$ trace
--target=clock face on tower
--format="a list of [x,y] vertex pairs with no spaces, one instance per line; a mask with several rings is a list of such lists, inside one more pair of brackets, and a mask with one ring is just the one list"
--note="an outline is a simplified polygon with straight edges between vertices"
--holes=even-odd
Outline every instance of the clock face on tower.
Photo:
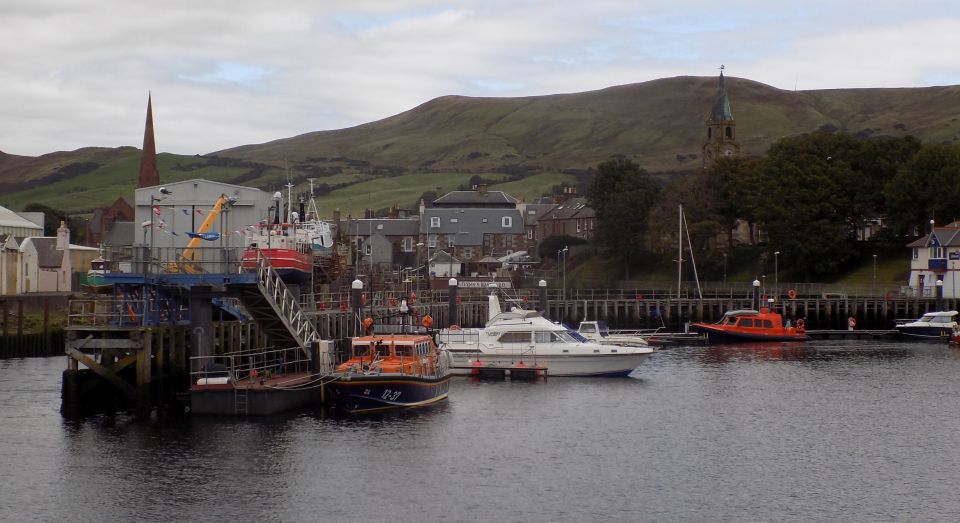
[[727,145],[722,147],[721,152],[722,155],[727,157],[732,156],[736,154],[736,151],[734,147]]

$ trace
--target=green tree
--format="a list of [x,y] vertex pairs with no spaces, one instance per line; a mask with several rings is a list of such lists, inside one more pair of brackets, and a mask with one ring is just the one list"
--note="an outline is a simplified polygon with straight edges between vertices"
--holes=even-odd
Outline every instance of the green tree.
[[896,236],[911,235],[914,230],[922,233],[931,219],[943,222],[957,217],[957,203],[960,199],[960,146],[943,144],[926,144],[903,166],[886,186],[885,194],[889,218],[889,227]]
[[628,159],[619,158],[600,163],[589,190],[588,202],[596,213],[596,224],[595,237],[598,242],[620,254],[628,264],[635,263],[645,251],[649,219],[649,212],[653,207],[660,193],[659,187],[646,171]]

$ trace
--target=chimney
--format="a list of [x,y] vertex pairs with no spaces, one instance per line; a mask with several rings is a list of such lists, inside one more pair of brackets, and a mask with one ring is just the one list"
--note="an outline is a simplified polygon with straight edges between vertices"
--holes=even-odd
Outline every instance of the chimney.
[[65,226],[65,222],[61,220],[60,226],[57,230],[57,234],[56,249],[58,250],[65,251],[69,250],[70,237],[70,233],[69,229]]

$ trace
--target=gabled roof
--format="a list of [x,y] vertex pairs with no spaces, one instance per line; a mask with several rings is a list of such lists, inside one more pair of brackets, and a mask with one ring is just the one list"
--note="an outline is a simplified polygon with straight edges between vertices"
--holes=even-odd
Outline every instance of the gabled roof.
[[21,216],[9,209],[2,206],[0,206],[0,227],[21,228],[27,228],[37,230],[42,232],[43,228],[35,223]]
[[375,218],[373,219],[358,219],[349,221],[347,231],[350,236],[368,236],[371,234],[380,234],[386,236],[418,236],[419,219],[397,219]]
[[[458,246],[475,246],[483,244],[483,234],[524,234],[524,227],[520,211],[515,208],[465,209],[430,208],[425,210],[420,225],[420,233],[427,234],[456,235],[454,244]],[[440,227],[431,227],[432,218],[439,218]],[[509,217],[508,226],[503,227],[505,217]]]
[[562,220],[576,218],[587,218],[594,217],[595,213],[594,209],[588,206],[585,198],[573,198],[563,203],[556,206],[539,219],[542,220]]
[[430,258],[430,262],[435,264],[444,263],[450,263],[452,258],[452,263],[460,263],[461,261],[455,257],[452,257],[450,254],[443,250],[439,250]]
[[502,191],[452,191],[432,201],[435,206],[439,206],[448,207],[453,206],[462,207],[494,205],[516,205],[517,199]]
[[937,246],[944,247],[956,247],[960,246],[960,226],[951,223],[950,225],[941,227],[934,227],[932,232],[908,244],[907,248],[921,248]]
[[545,215],[557,205],[553,203],[531,203],[526,205],[526,209],[524,211],[523,218],[527,226],[535,225],[539,220],[539,219]]
[[33,244],[34,248],[37,252],[38,266],[42,268],[57,268],[61,267],[63,259],[63,252],[56,249],[57,237],[30,237],[21,243],[21,249],[25,248],[25,243],[29,242]]

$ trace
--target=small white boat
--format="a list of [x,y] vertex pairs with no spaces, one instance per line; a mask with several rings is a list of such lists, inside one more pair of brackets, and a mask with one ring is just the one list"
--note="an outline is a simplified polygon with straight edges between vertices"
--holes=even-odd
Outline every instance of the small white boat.
[[627,376],[646,358],[655,351],[650,346],[628,346],[596,343],[585,339],[576,332],[546,319],[536,311],[517,308],[501,312],[498,296],[494,293],[489,296],[489,318],[483,329],[459,329],[454,327],[438,332],[438,340],[442,347],[448,350],[452,358],[452,368],[455,374],[470,374],[482,366],[507,367],[521,363],[546,367],[547,376]]
[[958,324],[956,318],[958,311],[938,311],[925,313],[919,320],[895,320],[895,328],[901,336],[906,338],[927,339],[949,339],[957,328]]
[[598,343],[606,345],[638,346],[643,347],[649,346],[648,341],[641,335],[639,331],[610,331],[604,321],[581,321],[577,331],[580,335],[589,340]]

